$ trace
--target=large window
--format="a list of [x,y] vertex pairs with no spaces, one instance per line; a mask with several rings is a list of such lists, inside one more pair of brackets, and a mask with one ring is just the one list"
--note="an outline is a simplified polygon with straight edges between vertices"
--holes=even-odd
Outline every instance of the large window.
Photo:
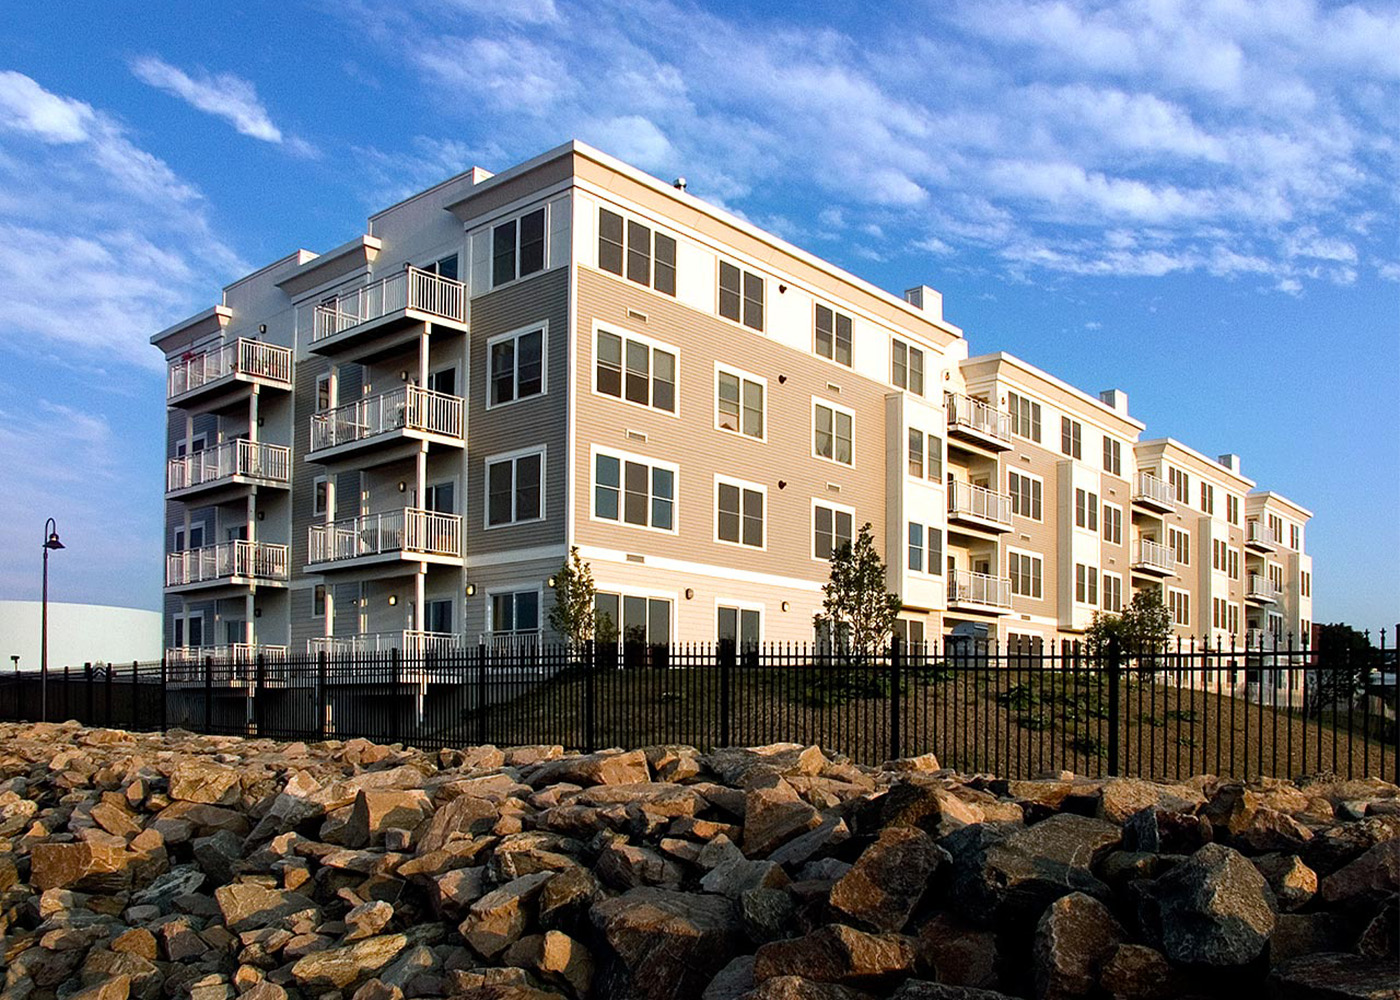
[[595,594],[595,613],[600,626],[601,633],[616,636],[626,644],[669,645],[671,638],[672,601],[662,598],[605,592]]
[[1203,481],[1200,484],[1200,508],[1205,514],[1213,515],[1214,509],[1214,486]]
[[1190,481],[1189,476],[1185,471],[1168,466],[1168,482],[1176,501],[1183,504],[1190,504]]
[[676,240],[634,220],[625,220],[622,215],[600,208],[599,223],[599,268],[672,296],[676,294]]
[[1098,528],[1098,494],[1081,489],[1075,489],[1075,523],[1077,527],[1096,532]]
[[818,503],[813,506],[813,528],[814,532],[813,557],[820,560],[829,560],[834,554],[852,543],[854,513],[849,510]]
[[1121,545],[1123,541],[1123,508],[1106,502],[1103,506],[1103,537],[1108,544]]
[[853,464],[853,418],[851,412],[818,402],[814,406],[814,455],[847,465]]
[[538,590],[522,590],[510,592],[500,592],[491,594],[491,629],[494,634],[515,634],[536,632],[540,627],[540,594]]
[[542,328],[503,335],[488,342],[490,393],[489,405],[494,406],[541,394],[545,391],[544,368],[544,347],[545,335]]
[[1212,569],[1219,572],[1226,572],[1227,568],[1228,554],[1228,545],[1226,541],[1219,539],[1213,539],[1211,544],[1212,548]]
[[1103,466],[1104,470],[1114,476],[1121,477],[1121,441],[1105,435],[1103,439]]
[[1226,494],[1226,510],[1227,520],[1230,524],[1239,525],[1240,521],[1240,501],[1238,496],[1231,494]]
[[1011,578],[1011,594],[1036,599],[1042,599],[1043,557],[1013,551],[1008,553],[1008,574]]
[[542,519],[543,515],[543,492],[544,454],[541,450],[509,456],[487,459],[487,527],[493,527]]
[[492,270],[493,288],[544,269],[545,253],[545,210],[541,208],[514,219],[497,225],[493,228],[492,243],[493,265]]
[[1012,514],[1038,521],[1042,520],[1043,483],[1039,478],[1013,471],[1008,473],[1008,491],[1012,497]]
[[1061,425],[1061,447],[1062,453],[1075,459],[1082,459],[1082,424],[1066,416],[1062,416]]
[[1123,584],[1121,575],[1107,572],[1103,572],[1102,577],[1102,608],[1106,611],[1116,613],[1122,610]]
[[764,514],[765,492],[763,488],[748,484],[717,480],[717,537],[719,541],[757,548],[764,547]]
[[719,261],[719,294],[718,307],[719,315],[759,331],[764,330],[764,281],[762,277],[724,261]]
[[761,639],[761,612],[755,608],[720,605],[717,610],[717,639],[721,642],[730,642],[741,648],[757,647]]
[[1098,605],[1098,580],[1099,570],[1095,567],[1082,564],[1075,564],[1075,599],[1078,604]]
[[892,340],[891,378],[894,385],[917,395],[924,395],[924,352],[897,339]]
[[1232,548],[1228,551],[1227,558],[1227,572],[1230,579],[1240,579],[1240,555],[1239,550]]
[[1190,537],[1189,532],[1175,528],[1168,528],[1167,532],[1168,540],[1168,547],[1172,550],[1175,561],[1178,566],[1190,566]]
[[676,471],[673,467],[658,465],[622,456],[599,453],[595,456],[594,492],[594,514],[596,518],[667,531],[675,531]]
[[853,365],[852,332],[852,321],[850,317],[819,304],[815,307],[815,349],[817,354],[848,367]]
[[1311,571],[1302,571],[1300,574],[1300,596],[1311,598]]
[[635,337],[599,330],[597,334],[595,386],[598,392],[641,405],[673,413],[676,409],[676,392],[677,362],[674,350]]
[[910,521],[908,528],[908,553],[907,566],[910,571],[925,573],[932,575],[942,575],[942,530]]
[[1173,623],[1178,626],[1189,627],[1191,623],[1190,618],[1190,592],[1174,589],[1168,589],[1168,609]]
[[1008,392],[1008,407],[1010,412],[1012,433],[1038,443],[1041,441],[1041,404],[1013,392]]
[[324,476],[316,476],[313,481],[313,516],[321,518],[327,515],[330,502],[330,490],[328,478]]
[[762,440],[765,435],[765,384],[763,380],[732,370],[721,368],[717,370],[717,425],[719,429],[750,436]]

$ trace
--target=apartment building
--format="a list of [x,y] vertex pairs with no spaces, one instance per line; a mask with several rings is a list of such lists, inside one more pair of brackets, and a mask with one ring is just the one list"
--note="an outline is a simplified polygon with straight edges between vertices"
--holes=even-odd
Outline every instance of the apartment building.
[[905,605],[898,631],[910,640],[937,637],[963,622],[985,622],[992,637],[1045,644],[1080,634],[1097,609],[1118,610],[1142,587],[1161,589],[1183,636],[1299,633],[1310,618],[1311,567],[1301,537],[1309,512],[1241,477],[1236,457],[1212,461],[1171,439],[1145,440],[1119,389],[1093,397],[1005,353],[970,357],[964,333],[944,319],[940,293],[921,285],[898,298],[752,225],[580,143],[569,143],[497,175],[476,168],[370,217],[364,233],[323,254],[300,250],[226,287],[219,304],[152,337],[168,360],[166,640],[174,664],[197,658],[247,659],[259,651],[424,651],[539,641],[558,568],[573,544],[593,567],[601,611],[628,636],[648,641],[810,640],[831,553],[869,522]]

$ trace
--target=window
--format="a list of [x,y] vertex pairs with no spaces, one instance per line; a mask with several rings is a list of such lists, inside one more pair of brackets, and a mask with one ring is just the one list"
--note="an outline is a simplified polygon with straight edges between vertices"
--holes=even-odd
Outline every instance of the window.
[[1081,564],[1075,564],[1075,595],[1076,602],[1083,604],[1098,605],[1098,568]]
[[906,344],[895,338],[892,342],[892,381],[894,385],[917,395],[924,395],[924,354],[922,350]]
[[487,527],[491,527],[542,519],[544,515],[542,491],[543,485],[544,454],[541,450],[528,453],[487,460]]
[[1102,577],[1102,608],[1106,611],[1114,613],[1120,612],[1122,608],[1122,589],[1123,583],[1121,575],[1107,572],[1103,572]]
[[1011,429],[1012,433],[1038,443],[1041,441],[1041,404],[1013,392],[1008,392],[1008,402],[1011,419]]
[[1240,521],[1240,501],[1238,497],[1232,494],[1226,494],[1226,504],[1227,520],[1230,524],[1239,525]]
[[1117,477],[1121,477],[1121,441],[1105,435],[1103,442],[1103,467],[1105,471]]
[[1299,526],[1295,524],[1290,524],[1289,529],[1289,534],[1290,540],[1289,547],[1295,550],[1301,549],[1301,530]]
[[494,406],[541,394],[545,391],[544,374],[544,349],[545,333],[542,328],[503,335],[488,342],[490,393],[490,405]]
[[674,238],[653,230],[648,226],[605,209],[600,209],[599,224],[599,268],[621,276],[625,275],[630,280],[672,296],[676,295],[676,242]]
[[818,503],[813,506],[813,529],[814,533],[813,558],[825,561],[830,559],[834,554],[852,543],[854,515],[852,511],[828,506]]
[[455,367],[448,367],[429,373],[427,386],[429,390],[447,395],[457,395],[457,372]]
[[313,585],[312,592],[312,618],[325,618],[327,610],[327,590],[325,585],[321,584]]
[[1061,447],[1062,453],[1075,459],[1082,459],[1082,424],[1062,415],[1061,425],[1062,437]]
[[849,411],[839,410],[830,405],[814,403],[814,455],[847,465],[853,465],[853,417]]
[[1230,579],[1240,579],[1240,554],[1238,550],[1232,548],[1227,551],[1227,572]]
[[908,528],[908,570],[915,572],[926,572],[931,575],[942,576],[942,533],[941,529],[910,522]]
[[1179,626],[1190,627],[1190,596],[1188,592],[1169,588],[1168,597],[1168,607],[1172,622]]
[[720,541],[758,548],[764,547],[764,492],[761,488],[720,480],[717,484],[717,536]]
[[594,514],[596,518],[667,531],[675,531],[675,468],[598,452],[595,457],[594,492]]
[[852,366],[852,321],[850,317],[819,304],[815,307],[815,350],[817,354],[848,367]]
[[491,595],[491,630],[495,635],[508,634],[531,633],[540,629],[540,594],[538,590],[524,590],[511,592],[495,593]]
[[545,210],[541,208],[520,217],[494,226],[492,240],[493,266],[493,288],[522,277],[543,270],[545,241]]
[[762,440],[765,435],[765,383],[761,380],[731,370],[719,369],[717,373],[717,425],[719,429],[741,434]]
[[427,264],[423,265],[420,269],[447,279],[455,280],[459,279],[459,259],[458,254],[454,252]]
[[425,600],[424,609],[424,625],[426,631],[441,634],[450,634],[454,632],[453,621],[453,608],[454,602],[450,599]]
[[1283,568],[1281,564],[1270,563],[1268,566],[1268,578],[1275,588],[1277,592],[1282,593],[1284,584],[1283,581]]
[[333,405],[332,375],[328,373],[317,377],[316,384],[316,411],[320,412],[330,409]]
[[757,646],[761,640],[761,613],[758,609],[719,605],[717,612],[717,639],[721,642],[730,642],[740,647],[749,648]]
[[1274,542],[1282,545],[1284,536],[1282,519],[1275,515],[1267,515],[1267,522]]
[[1098,532],[1098,496],[1094,493],[1081,489],[1075,489],[1075,520],[1076,526],[1088,530]]
[[927,476],[930,481],[937,482],[942,482],[943,454],[943,442],[941,438],[929,433],[926,437],[927,447]]
[[1228,628],[1228,601],[1222,598],[1212,598],[1212,629],[1224,630]]
[[1305,597],[1311,597],[1311,573],[1308,571],[1302,571],[1300,575],[1300,596]]
[[1200,484],[1200,508],[1204,513],[1213,515],[1214,509],[1214,486],[1203,481]]
[[1122,527],[1123,523],[1123,511],[1121,507],[1106,502],[1103,506],[1103,535],[1106,542],[1110,544],[1119,545],[1123,543]]
[[724,261],[719,261],[719,315],[760,331],[764,330],[764,282],[762,277]]
[[1168,528],[1167,534],[1168,538],[1168,547],[1172,550],[1176,564],[1180,566],[1190,566],[1190,536],[1188,532],[1174,528]]
[[174,533],[174,541],[173,550],[177,552],[196,549],[204,547],[205,524],[193,524],[189,526],[188,545],[186,543],[186,536],[184,527],[176,527]]
[[1190,488],[1189,475],[1185,472],[1174,467],[1168,467],[1168,482],[1175,500],[1180,503],[1189,504],[1190,496]]
[[1238,605],[1234,604],[1229,604],[1227,608],[1227,629],[1233,635],[1238,635],[1240,632],[1240,611]]
[[1008,571],[1011,581],[1011,591],[1013,595],[1038,599],[1042,598],[1042,585],[1043,561],[1042,557],[1013,551],[1008,554]]
[[908,525],[908,560],[907,565],[909,570],[915,572],[922,572],[924,568],[924,526],[910,521]]
[[455,482],[447,481],[431,485],[426,488],[425,509],[431,511],[444,514],[455,514]]
[[914,428],[908,428],[908,474],[912,477],[922,479],[924,475],[925,463],[925,445],[923,432]]
[[676,409],[676,355],[673,349],[664,349],[641,339],[600,330],[597,334],[595,386],[598,392],[641,405],[673,413]]
[[313,481],[313,515],[317,517],[324,517],[328,514],[329,502],[329,484],[326,476],[317,476]]
[[1016,472],[1008,472],[1008,490],[1012,499],[1012,513],[1038,521],[1042,519],[1042,501],[1043,485],[1041,479]]
[[636,643],[652,645],[669,645],[671,638],[672,601],[661,598],[600,592],[595,595],[595,613],[599,622],[608,621],[624,643]]
[[1228,544],[1223,540],[1215,538],[1212,542],[1212,567],[1214,571],[1224,572],[1227,570],[1228,558]]

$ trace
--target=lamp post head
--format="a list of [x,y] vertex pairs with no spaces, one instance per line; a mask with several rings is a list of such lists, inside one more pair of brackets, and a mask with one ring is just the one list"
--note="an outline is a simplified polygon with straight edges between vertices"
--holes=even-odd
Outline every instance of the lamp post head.
[[65,548],[64,544],[60,541],[59,536],[56,530],[56,523],[53,518],[49,518],[46,522],[45,529],[45,540],[42,547],[47,550],[57,550]]

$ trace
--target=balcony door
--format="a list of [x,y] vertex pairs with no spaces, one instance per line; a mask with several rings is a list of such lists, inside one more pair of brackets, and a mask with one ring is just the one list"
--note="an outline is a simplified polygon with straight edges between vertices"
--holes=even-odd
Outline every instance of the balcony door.
[[453,396],[457,395],[457,372],[455,366],[429,373],[427,388],[432,391]]
[[454,633],[453,618],[453,602],[450,598],[445,600],[431,600],[424,603],[424,627],[426,631],[435,633],[450,634]]

